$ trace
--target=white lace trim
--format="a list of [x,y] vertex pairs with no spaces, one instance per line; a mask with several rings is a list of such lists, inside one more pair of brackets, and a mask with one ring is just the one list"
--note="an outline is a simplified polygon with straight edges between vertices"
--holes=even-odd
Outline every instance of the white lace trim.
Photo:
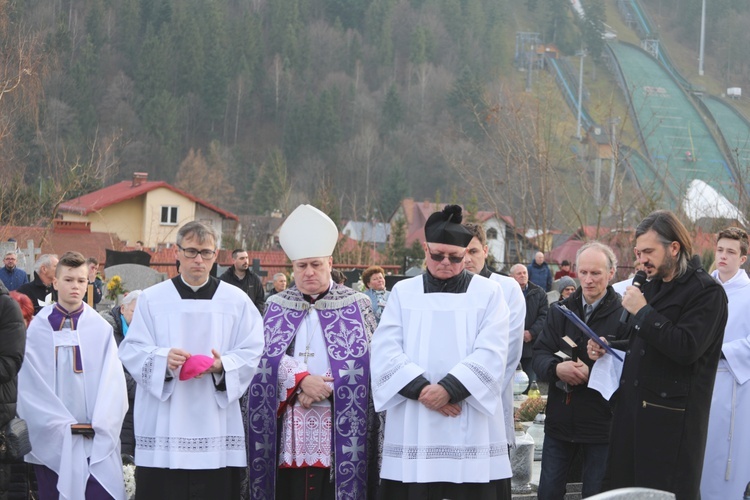
[[325,467],[331,467],[332,453],[331,449],[332,423],[330,404],[322,406],[312,406],[309,410],[297,405],[287,408],[283,418],[281,436],[279,459],[279,465],[290,467],[310,466],[319,462]]

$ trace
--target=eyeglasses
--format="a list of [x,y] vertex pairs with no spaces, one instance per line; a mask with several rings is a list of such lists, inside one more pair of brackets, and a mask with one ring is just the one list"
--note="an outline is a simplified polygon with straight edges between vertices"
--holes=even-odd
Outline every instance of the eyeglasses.
[[440,253],[433,253],[428,244],[427,246],[428,250],[431,260],[438,262],[443,262],[447,258],[451,264],[458,264],[464,261],[465,255],[459,256],[451,255],[447,255]]
[[178,245],[178,248],[183,251],[184,255],[188,258],[196,258],[200,254],[203,260],[208,260],[212,258],[216,255],[216,251],[207,249],[200,250],[193,248],[183,248]]

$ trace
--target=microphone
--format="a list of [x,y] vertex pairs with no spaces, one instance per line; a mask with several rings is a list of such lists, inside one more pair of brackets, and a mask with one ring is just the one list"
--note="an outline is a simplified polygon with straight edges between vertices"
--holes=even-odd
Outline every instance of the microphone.
[[[632,285],[640,289],[643,284],[647,281],[647,276],[645,271],[639,270],[635,275],[633,279]],[[620,319],[621,323],[625,324],[629,321],[630,317],[630,313],[625,309],[623,309]]]

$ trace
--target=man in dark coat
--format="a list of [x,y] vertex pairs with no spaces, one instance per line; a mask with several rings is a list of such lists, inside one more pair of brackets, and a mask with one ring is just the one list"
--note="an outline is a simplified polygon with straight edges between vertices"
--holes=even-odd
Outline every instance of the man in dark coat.
[[[633,286],[627,288],[622,300],[623,307],[630,313],[629,339],[614,415],[607,476],[604,486],[612,489],[626,487],[647,487],[675,493],[677,500],[692,500],[700,498],[700,486],[712,393],[727,317],[727,298],[722,286],[703,270],[699,258],[692,255],[692,244],[687,231],[671,211],[656,211],[645,218],[636,229],[636,253],[650,280],[639,289]],[[590,356],[597,359],[603,355],[603,350],[589,341]]]
[[[583,456],[582,497],[588,497],[600,493],[605,473],[612,413],[610,403],[596,390],[588,388],[589,373],[594,363],[587,355],[587,338],[562,312],[559,307],[553,306],[547,317],[546,323],[533,348],[533,368],[541,380],[549,382],[541,472],[538,493],[539,500],[562,499],[565,495],[568,472],[577,453],[581,451]],[[612,341],[622,338],[626,332],[620,321],[622,310],[619,296],[608,284],[616,270],[616,257],[610,248],[600,242],[592,242],[582,246],[577,255],[577,265],[581,286],[565,300],[560,303],[586,322],[591,329]],[[578,346],[573,348],[562,339],[568,337]],[[556,354],[561,351],[571,358],[564,360]]]
[[[10,295],[4,284],[0,283],[0,429],[16,416],[17,387],[17,374],[21,367],[24,355],[26,334],[26,327],[20,307]],[[10,481],[10,463],[0,463],[0,497],[5,498],[8,492]]]
[[524,328],[523,348],[522,352],[521,363],[524,372],[528,375],[530,382],[536,381],[536,375],[532,367],[532,349],[535,341],[542,330],[546,321],[549,305],[545,291],[540,287],[529,281],[528,271],[525,265],[519,263],[511,267],[510,272],[511,276],[517,281],[523,292],[526,303],[526,314]]
[[233,264],[218,278],[221,280],[237,287],[244,291],[249,297],[261,314],[264,312],[265,304],[265,294],[261,280],[258,276],[249,269],[249,259],[248,252],[243,249],[236,249],[232,251]]
[[58,260],[57,255],[51,254],[45,254],[40,256],[35,265],[34,280],[19,287],[17,291],[26,295],[30,298],[34,307],[34,313],[35,315],[45,306],[57,301],[57,293],[52,284],[55,277],[55,273]]

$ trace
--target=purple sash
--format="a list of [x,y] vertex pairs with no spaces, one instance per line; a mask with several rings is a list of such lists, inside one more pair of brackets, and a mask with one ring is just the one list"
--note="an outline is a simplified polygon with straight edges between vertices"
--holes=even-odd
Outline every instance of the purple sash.
[[278,465],[277,434],[277,389],[279,364],[310,308],[314,307],[317,311],[325,339],[334,382],[333,423],[333,442],[334,458],[331,473],[335,480],[337,500],[365,498],[367,488],[367,414],[370,370],[368,338],[355,293],[344,287],[334,286],[326,297],[312,306],[303,300],[300,292],[294,288],[271,297],[264,319],[266,347],[256,375],[249,388],[248,441],[250,497],[259,500],[269,500],[275,498],[275,483]]

